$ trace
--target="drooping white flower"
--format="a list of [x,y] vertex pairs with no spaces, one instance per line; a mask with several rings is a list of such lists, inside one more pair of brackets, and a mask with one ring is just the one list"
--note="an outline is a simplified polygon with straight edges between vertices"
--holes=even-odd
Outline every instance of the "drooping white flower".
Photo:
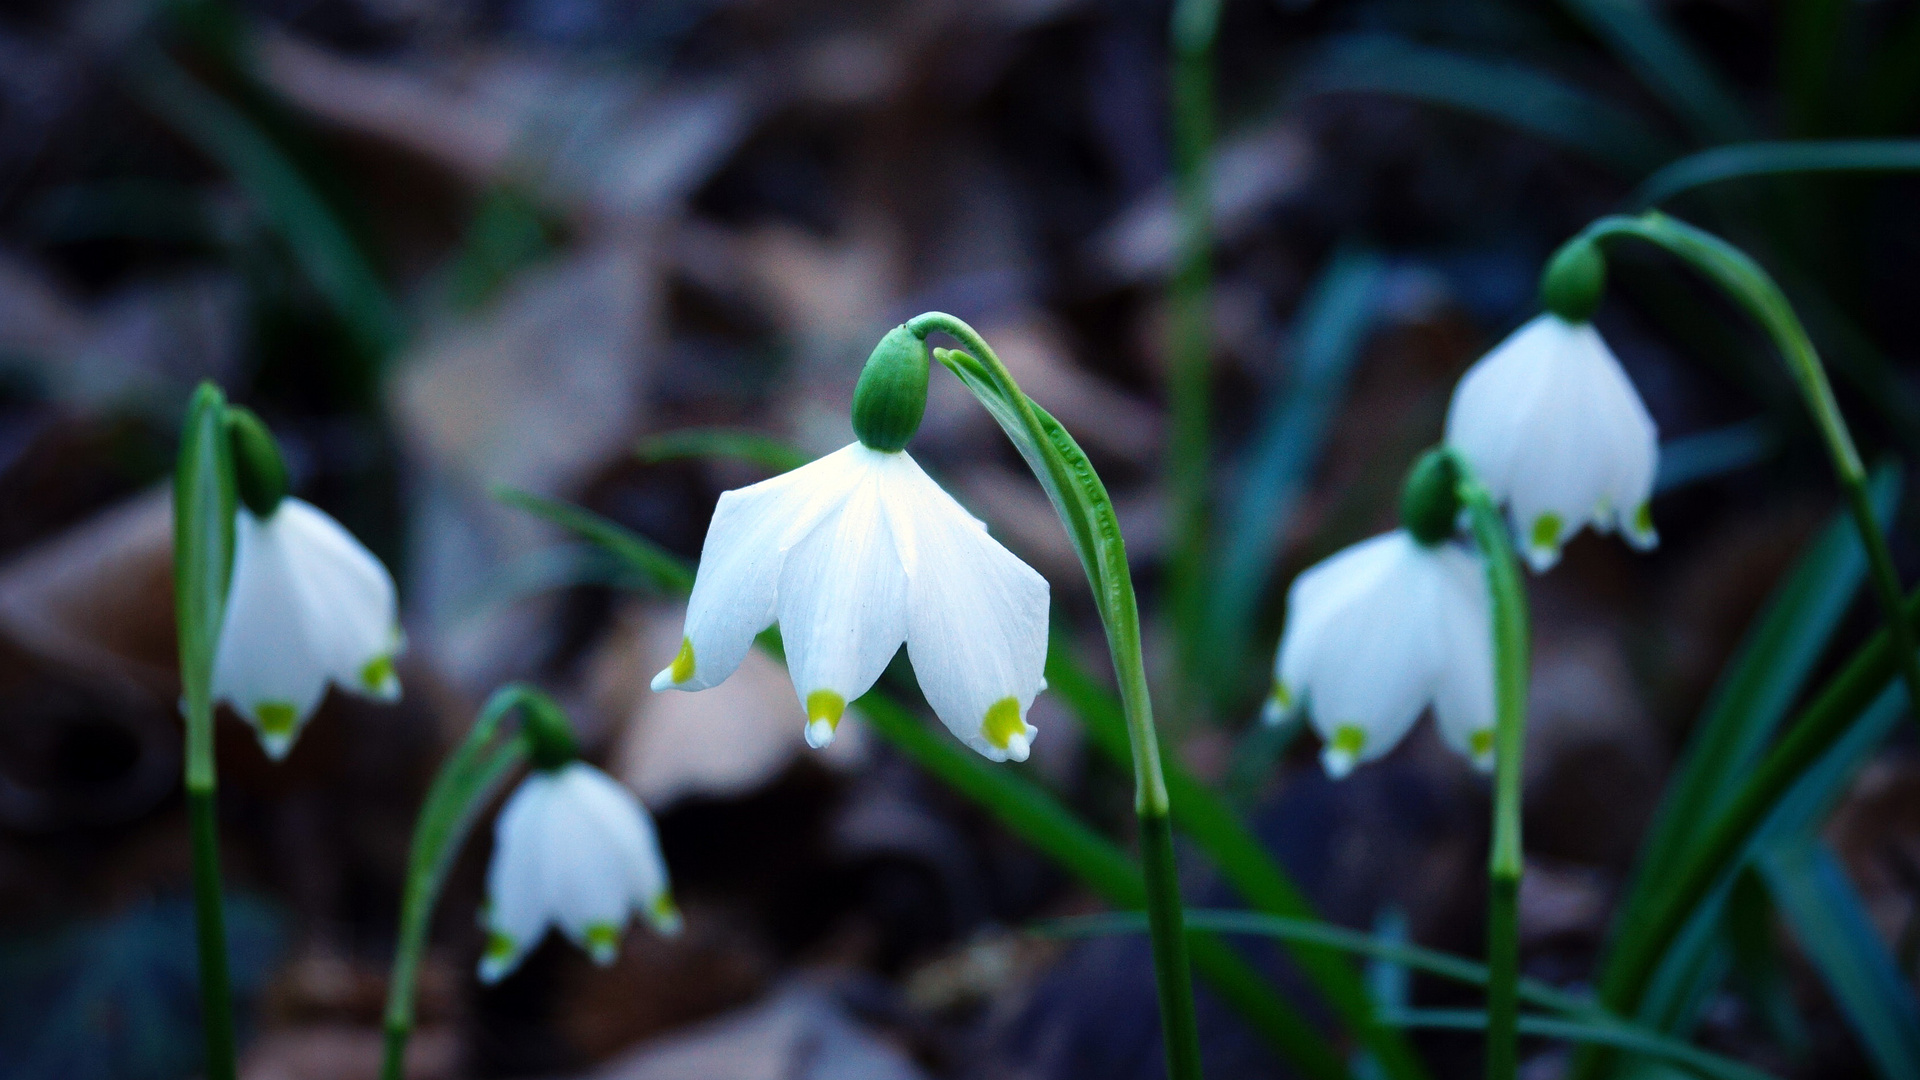
[[1515,332],[1469,369],[1454,392],[1446,422],[1446,441],[1460,451],[1496,500],[1508,506],[1518,547],[1535,571],[1545,571],[1557,562],[1563,543],[1587,523],[1606,533],[1617,527],[1632,546],[1644,550],[1658,543],[1648,506],[1657,465],[1657,432],[1651,417],[1616,358],[1590,323],[1571,323],[1553,314],[1542,314]]
[[264,520],[244,507],[237,511],[234,564],[213,674],[213,696],[225,700],[254,726],[269,757],[282,759],[324,696],[328,682],[357,693],[391,702],[401,693],[393,662],[403,642],[397,623],[395,582],[382,564],[331,517],[304,501],[288,496]]
[[904,641],[922,690],[934,710],[957,737],[991,760],[1025,760],[1036,731],[1025,718],[1044,681],[1049,589],[1044,579],[998,543],[903,451],[880,451],[855,443],[805,466],[721,497],[705,540],[678,656],[652,680],[653,689],[701,689],[719,684],[736,669],[760,630],[779,624],[796,693],[808,712],[807,740],[817,748],[829,742],[848,702],[868,691]]
[[1479,558],[1450,541],[1423,546],[1402,528],[1342,550],[1303,572],[1289,589],[1286,624],[1275,662],[1275,686],[1264,717],[1271,723],[1302,707],[1325,743],[1321,761],[1329,775],[1342,778],[1357,764],[1391,751],[1430,703],[1445,741],[1484,769],[1491,767],[1495,713],[1489,595]]
[[483,917],[488,939],[478,972],[483,982],[496,982],[514,969],[551,927],[557,927],[602,966],[612,963],[629,916],[639,912],[661,933],[676,933],[681,922],[670,895],[667,875],[650,817],[631,792],[599,770],[576,760],[554,770],[535,770],[515,790],[497,819],[495,844],[487,876],[487,904]]

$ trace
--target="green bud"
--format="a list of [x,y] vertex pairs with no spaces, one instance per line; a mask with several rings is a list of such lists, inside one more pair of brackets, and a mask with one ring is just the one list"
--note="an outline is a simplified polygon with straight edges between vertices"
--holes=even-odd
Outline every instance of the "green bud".
[[1458,493],[1459,469],[1451,451],[1444,447],[1437,447],[1426,452],[1418,459],[1408,474],[1401,496],[1401,515],[1404,528],[1422,545],[1431,546],[1444,542],[1455,534],[1462,504]]
[[272,515],[289,491],[289,474],[273,435],[256,414],[241,406],[229,406],[223,415],[232,452],[238,493],[242,501],[254,515],[263,519]]
[[1598,309],[1604,296],[1606,281],[1606,262],[1596,243],[1577,237],[1562,246],[1548,262],[1541,279],[1541,299],[1546,309],[1566,322],[1581,323],[1589,321]]
[[924,340],[902,325],[888,332],[874,349],[855,388],[852,409],[852,426],[861,443],[872,449],[889,452],[902,450],[919,427],[925,408],[929,374],[929,354]]
[[521,703],[523,730],[528,742],[529,757],[534,767],[546,771],[558,770],[578,758],[578,748],[571,724],[562,709],[544,694],[532,692],[525,695]]

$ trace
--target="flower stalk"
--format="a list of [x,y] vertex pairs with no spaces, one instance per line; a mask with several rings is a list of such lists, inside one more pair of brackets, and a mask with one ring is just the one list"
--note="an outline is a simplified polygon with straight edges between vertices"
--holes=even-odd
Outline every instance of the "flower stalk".
[[510,684],[496,691],[485,705],[461,746],[445,761],[430,788],[415,825],[403,895],[395,954],[390,973],[384,1025],[385,1041],[382,1080],[403,1080],[406,1048],[415,1024],[415,1000],[419,963],[425,951],[433,913],[446,876],[481,809],[494,797],[505,778],[528,758],[529,748],[525,732],[517,732],[503,740],[496,739],[503,719],[537,692],[521,684]]
[[1718,287],[1757,321],[1780,353],[1820,433],[1868,559],[1869,574],[1893,644],[1913,715],[1920,722],[1920,658],[1913,629],[1903,617],[1903,595],[1896,568],[1871,502],[1866,471],[1835,399],[1818,352],[1779,286],[1749,255],[1718,237],[1654,210],[1636,217],[1610,216],[1597,220],[1562,247],[1564,251],[1577,246],[1598,247],[1617,239],[1636,239],[1651,243],[1682,259]]
[[205,1069],[208,1080],[233,1080],[237,1069],[218,842],[214,740],[213,668],[226,602],[234,549],[234,510],[237,499],[223,394],[212,383],[202,383],[190,399],[177,466],[174,491],[174,576],[180,671],[186,730],[184,780],[190,820],[198,955],[206,1056]]
[[959,341],[963,350],[936,349],[933,356],[963,381],[1006,431],[1050,497],[1077,549],[1099,609],[1114,665],[1131,746],[1150,932],[1169,1074],[1172,1080],[1199,1080],[1201,1069],[1189,960],[1171,832],[1170,808],[1143,656],[1137,603],[1121,536],[1105,486],[1070,435],[1021,391],[995,353],[972,327],[954,316],[932,311],[907,321],[907,329],[922,340],[937,331]]
[[1493,835],[1489,862],[1488,967],[1486,1074],[1489,1080],[1513,1080],[1518,1066],[1519,975],[1518,892],[1523,870],[1521,803],[1526,700],[1529,666],[1529,613],[1518,565],[1505,522],[1486,488],[1474,477],[1464,462],[1455,455],[1459,478],[1457,490],[1468,514],[1473,537],[1482,554],[1492,603],[1495,695]]

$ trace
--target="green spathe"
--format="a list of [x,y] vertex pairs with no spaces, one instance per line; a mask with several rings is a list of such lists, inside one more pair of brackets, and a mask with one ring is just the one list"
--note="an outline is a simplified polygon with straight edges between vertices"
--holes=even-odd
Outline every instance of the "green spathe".
[[1457,530],[1462,505],[1458,492],[1460,472],[1458,463],[1451,452],[1444,448],[1434,448],[1422,455],[1410,470],[1402,492],[1400,508],[1404,528],[1423,546],[1430,547],[1452,538]]
[[270,518],[289,491],[289,474],[274,437],[259,416],[244,407],[228,406],[223,418],[231,448],[238,494],[249,510],[263,520]]
[[563,768],[578,758],[578,748],[571,724],[562,709],[548,697],[535,691],[528,691],[521,702],[523,729],[527,739],[529,759],[535,768],[549,772]]
[[1606,281],[1606,263],[1596,244],[1582,237],[1577,237],[1561,247],[1548,262],[1541,279],[1541,297],[1544,308],[1569,323],[1587,323],[1598,309],[1604,296]]
[[925,407],[929,376],[929,354],[924,339],[903,325],[890,330],[879,342],[867,362],[854,391],[851,423],[860,442],[871,449],[887,452],[901,451],[919,428]]

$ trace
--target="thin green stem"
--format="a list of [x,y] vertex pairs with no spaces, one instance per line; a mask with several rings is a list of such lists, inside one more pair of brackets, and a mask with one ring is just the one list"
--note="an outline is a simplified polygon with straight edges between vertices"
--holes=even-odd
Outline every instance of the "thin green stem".
[[1174,1080],[1196,1080],[1201,1074],[1187,943],[1182,922],[1177,869],[1168,824],[1170,809],[1141,643],[1138,609],[1122,537],[1103,483],[1069,434],[1027,398],[994,352],[973,328],[951,315],[934,312],[917,316],[906,324],[920,339],[939,331],[962,343],[964,354],[939,350],[935,355],[970,387],[1015,442],[1054,503],[1080,555],[1102,617],[1127,722],[1136,786],[1135,810],[1141,828],[1143,864],[1169,1071]]
[[1516,1075],[1519,1002],[1519,951],[1517,901],[1523,866],[1521,807],[1526,698],[1529,664],[1529,639],[1527,602],[1506,525],[1488,491],[1471,474],[1464,461],[1455,454],[1461,500],[1469,512],[1473,536],[1482,553],[1492,605],[1495,670],[1494,789],[1493,832],[1489,866],[1489,899],[1487,946],[1489,972],[1486,1065],[1488,1080],[1511,1080]]
[[1170,594],[1180,669],[1179,704],[1188,711],[1203,699],[1197,684],[1201,672],[1208,570],[1210,422],[1212,385],[1211,188],[1209,165],[1214,142],[1215,48],[1222,0],[1175,0],[1171,18],[1171,124],[1178,223],[1178,239],[1170,298],[1168,387],[1171,419],[1166,472],[1171,499],[1174,540],[1170,563]]
[[210,1080],[233,1080],[237,1072],[232,999],[224,920],[218,841],[212,676],[232,564],[236,496],[222,393],[210,383],[203,383],[192,396],[182,434],[174,491],[174,577],[179,658],[186,727],[184,777],[191,827],[194,893],[207,1074]]
[[495,745],[502,718],[538,691],[522,684],[510,684],[497,690],[485,705],[461,746],[444,762],[423,803],[413,835],[385,1013],[385,1041],[381,1080],[403,1080],[406,1047],[414,1027],[417,971],[427,943],[434,910],[448,872],[481,809],[494,798],[502,781],[527,759],[526,739],[517,734]]
[[1779,351],[1823,439],[1868,560],[1869,575],[1899,656],[1900,673],[1907,686],[1911,714],[1920,722],[1920,658],[1913,630],[1902,617],[1902,591],[1894,561],[1871,504],[1867,474],[1834,396],[1818,353],[1781,289],[1764,270],[1744,252],[1716,236],[1653,210],[1637,217],[1610,216],[1591,223],[1573,242],[1601,243],[1619,237],[1647,241],[1681,258],[1722,290],[1759,323]]

